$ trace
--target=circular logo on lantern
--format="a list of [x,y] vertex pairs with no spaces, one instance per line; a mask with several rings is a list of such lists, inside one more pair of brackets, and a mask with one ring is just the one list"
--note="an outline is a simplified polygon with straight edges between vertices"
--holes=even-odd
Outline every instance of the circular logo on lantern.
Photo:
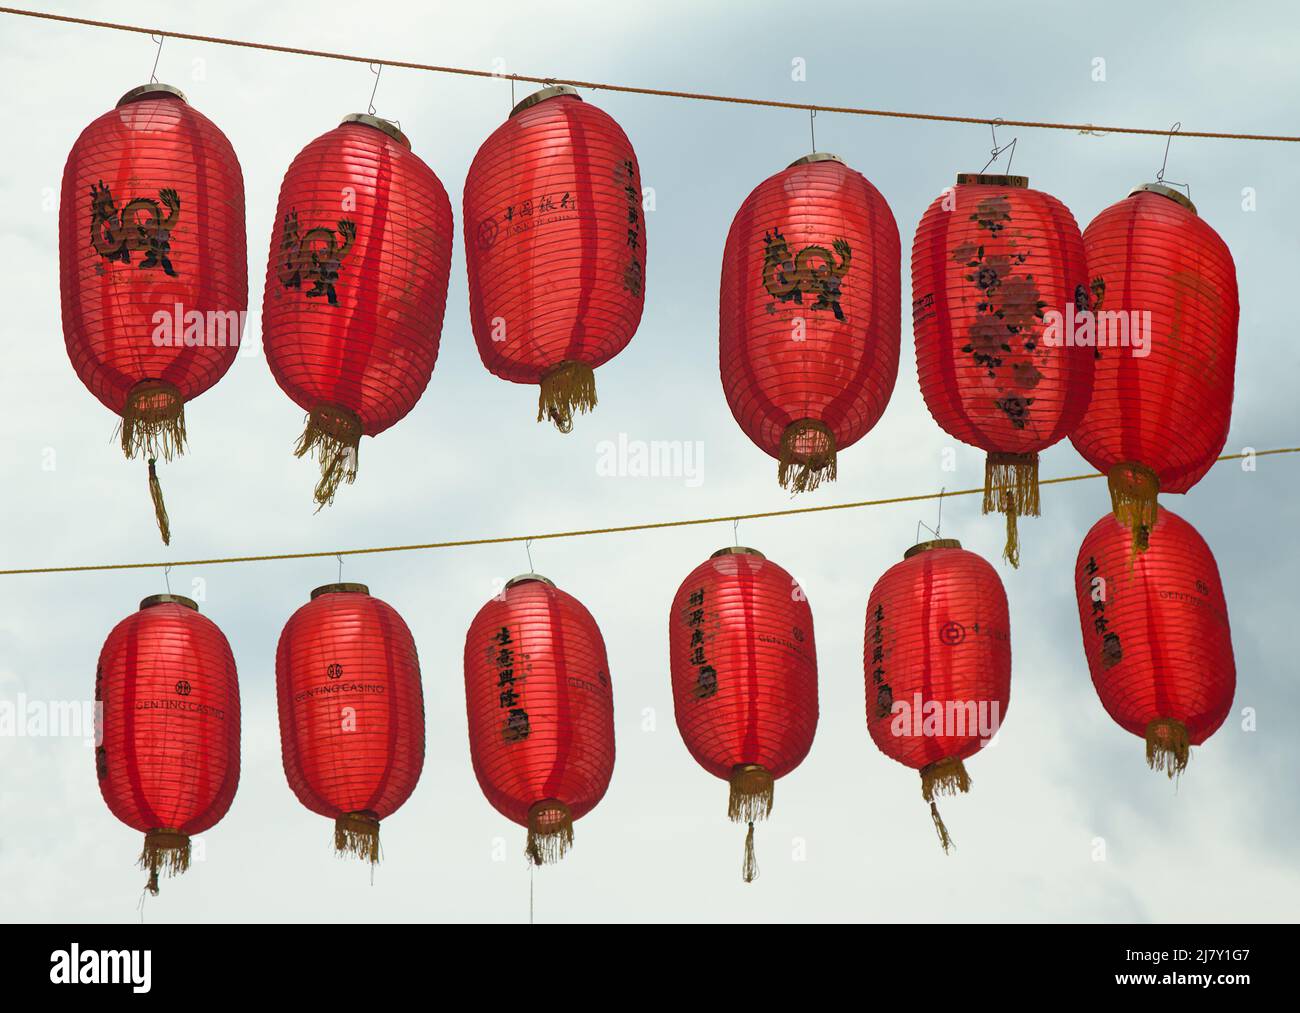
[[185,697],[190,695],[192,690],[191,682],[185,680],[178,680],[175,685],[175,694]]
[[331,679],[337,679],[341,677],[343,673],[343,665],[336,663],[327,666],[327,677]]
[[966,631],[963,625],[955,621],[950,620],[941,627],[939,633],[940,642],[947,646],[954,646],[963,642],[966,636]]
[[1198,579],[1195,583],[1197,592],[1202,595],[1206,595],[1209,593],[1209,589],[1208,585],[1205,581]]
[[495,218],[486,218],[479,224],[477,237],[480,248],[486,249],[493,245],[498,235],[499,227]]

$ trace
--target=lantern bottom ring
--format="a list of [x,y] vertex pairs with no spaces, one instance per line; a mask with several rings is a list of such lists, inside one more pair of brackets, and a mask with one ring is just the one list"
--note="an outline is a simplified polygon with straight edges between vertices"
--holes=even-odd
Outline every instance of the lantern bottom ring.
[[533,804],[528,811],[527,820],[528,835],[525,853],[534,865],[552,864],[559,861],[571,847],[573,842],[573,821],[570,808],[558,799],[544,799]]
[[823,480],[832,481],[837,478],[837,448],[833,431],[819,419],[806,418],[790,423],[785,429],[781,438],[779,453],[778,482],[781,486],[794,492],[813,491]]
[[127,394],[121,413],[120,437],[123,453],[129,460],[141,455],[153,459],[161,457],[169,461],[184,452],[186,437],[184,414],[184,398],[180,390],[174,385],[158,379],[148,379],[135,384]]
[[319,508],[332,503],[339,485],[345,482],[350,484],[355,480],[358,464],[360,438],[363,434],[363,425],[359,416],[348,408],[333,404],[323,403],[310,410],[306,427],[295,449],[295,457],[301,457],[314,452],[320,464],[321,478],[314,491],[314,498]]
[[337,817],[335,822],[334,841],[335,850],[341,857],[351,855],[367,861],[373,865],[380,861],[380,846],[379,841],[380,821],[372,811],[364,810],[345,813]]

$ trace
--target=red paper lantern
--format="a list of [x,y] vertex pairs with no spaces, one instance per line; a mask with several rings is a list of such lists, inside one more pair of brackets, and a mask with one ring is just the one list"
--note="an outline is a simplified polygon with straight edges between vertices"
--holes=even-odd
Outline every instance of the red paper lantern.
[[1007,540],[1004,556],[1014,567],[1019,563],[1017,516],[1039,516],[1038,453],[1068,435],[1087,409],[1092,389],[1093,352],[1064,340],[1063,326],[1075,311],[1088,309],[1087,272],[1079,229],[1069,211],[1056,197],[1028,188],[1027,177],[959,173],[956,187],[946,191],[929,206],[918,228],[912,254],[914,328],[919,379],[927,407],[940,426],[953,437],[987,451],[983,512],[999,511],[1006,516]]
[[392,607],[371,595],[364,584],[338,583],[314,589],[310,602],[297,610],[283,629],[277,649],[276,676],[283,762],[289,785],[306,808],[335,821],[335,850],[379,862],[379,823],[398,809],[413,792],[422,770],[425,748],[424,706],[416,647],[406,624]]
[[1133,559],[1130,530],[1110,514],[1099,520],[1085,536],[1076,563],[1075,580],[1085,652],[1094,685],[1106,712],[1123,728],[1145,740],[1148,765],[1173,777],[1186,769],[1190,745],[1199,745],[1219,728],[1231,710],[1236,678],[1226,602],[1216,562],[1208,546],[1192,525],[1166,509],[1159,509],[1148,550]]
[[275,381],[309,417],[295,454],[316,453],[323,474],[314,498],[322,506],[332,501],[339,484],[355,480],[360,437],[378,435],[405,417],[424,393],[436,361],[448,287],[453,227],[449,200],[435,173],[413,152],[405,135],[391,121],[354,113],[303,149],[290,165],[281,188],[268,264],[263,312],[263,344]]
[[920,772],[923,798],[930,803],[932,819],[946,853],[952,842],[939,816],[934,796],[967,792],[971,781],[962,762],[980,750],[997,732],[1008,708],[1011,670],[1008,605],[1002,584],[993,566],[952,539],[939,539],[915,545],[877,581],[868,600],[864,657],[868,729],[878,748],[886,755]]
[[1224,446],[1230,425],[1239,310],[1235,268],[1229,249],[1215,231],[1198,217],[1193,203],[1174,189],[1149,183],[1102,212],[1087,228],[1084,239],[1096,299],[1097,329],[1108,331],[1112,343],[1096,345],[1096,382],[1090,409],[1071,434],[1071,442],[1089,463],[1108,476],[1115,516],[1132,529],[1134,549],[1141,552],[1155,518],[1157,492],[1183,493],[1201,479]]
[[138,611],[114,626],[101,651],[96,675],[95,700],[101,709],[96,764],[99,786],[107,806],[120,821],[146,835],[139,866],[150,873],[149,889],[156,894],[160,871],[172,875],[189,869],[192,836],[214,826],[226,813],[236,792],[240,770],[240,705],[236,666],[227,640],[215,624],[199,614],[194,601],[174,594],[145,597]]
[[235,361],[247,307],[247,270],[243,181],[239,163],[228,139],[175,88],[154,83],[134,89],[81,133],[69,154],[62,181],[59,230],[62,319],[68,355],[81,381],[107,408],[121,416],[121,446],[126,457],[146,456],[162,541],[170,542],[170,530],[153,462],[185,452],[184,404],[213,386]]
[[544,577],[530,573],[515,578],[477,613],[467,633],[464,662],[471,756],[477,779],[488,801],[505,816],[528,829],[527,856],[536,865],[558,861],[573,843],[573,823],[592,809],[604,795],[613,771],[615,753],[612,690],[604,643],[596,623],[584,606]]
[[736,421],[756,445],[779,461],[778,480],[782,487],[804,492],[835,478],[837,453],[861,439],[878,422],[892,393],[897,373],[900,336],[900,240],[889,205],[872,184],[833,155],[814,152],[763,182],[745,200],[733,221],[724,252],[720,305],[720,366],[724,390]]
[[800,586],[788,572],[750,547],[720,549],[686,578],[673,600],[669,620],[670,661],[675,712],[679,731],[693,758],[710,773],[730,783],[728,815],[735,822],[748,822],[743,877],[748,883],[758,874],[753,851],[754,822],[771,814],[775,781],[800,765],[811,747],[818,719],[816,651],[811,610]]
[[629,343],[640,321],[644,298],[646,240],[638,162],[626,135],[609,115],[582,100],[571,87],[546,88],[518,102],[508,119],[481,145],[465,182],[463,224],[468,267],[471,323],[482,361],[492,373],[511,382],[540,385],[538,421],[549,417],[562,432],[571,431],[573,411],[587,412],[596,406],[594,369],[617,355]]

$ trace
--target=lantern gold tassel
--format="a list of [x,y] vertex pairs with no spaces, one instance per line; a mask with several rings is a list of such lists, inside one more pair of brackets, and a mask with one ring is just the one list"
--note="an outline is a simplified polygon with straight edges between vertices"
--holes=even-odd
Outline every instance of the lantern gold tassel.
[[759,872],[754,849],[754,822],[749,822],[746,838],[742,873],[744,882],[750,883],[758,876]]
[[561,860],[573,844],[573,819],[567,806],[555,799],[547,799],[534,804],[528,812],[528,832],[526,853],[533,865],[553,864]]
[[170,545],[170,530],[169,519],[166,509],[160,484],[156,470],[156,458],[150,458],[148,462],[148,485],[155,512],[156,521],[164,545]]
[[1172,780],[1185,771],[1189,758],[1189,742],[1187,728],[1183,723],[1174,719],[1159,718],[1151,721],[1147,726],[1145,734],[1147,762],[1150,768],[1157,771],[1164,770]]
[[738,764],[733,768],[729,781],[728,817],[733,821],[750,823],[767,818],[771,812],[774,796],[774,778],[764,767],[754,764]]
[[146,380],[136,384],[128,394],[123,408],[119,432],[123,453],[129,459],[142,455],[152,458],[161,457],[168,461],[184,453],[186,440],[183,398],[179,389],[173,385],[159,380]]
[[380,861],[380,821],[368,812],[350,812],[336,818],[334,834],[334,849],[340,857],[355,856],[374,865]]
[[158,895],[158,880],[160,871],[171,877],[188,870],[191,856],[190,836],[171,829],[161,828],[146,832],[143,849],[138,862],[140,868],[149,872],[150,876],[146,889],[153,895]]
[[778,481],[782,488],[798,493],[815,490],[822,481],[834,481],[837,476],[837,451],[833,432],[823,423],[814,419],[802,419],[788,425],[782,434],[779,455]]
[[561,433],[571,433],[574,412],[587,413],[598,405],[593,367],[583,363],[567,359],[541,377],[537,421],[549,419]]
[[1159,476],[1150,468],[1137,462],[1123,462],[1112,467],[1107,475],[1114,515],[1118,522],[1131,529],[1133,536],[1130,563],[1139,553],[1147,550],[1150,532],[1155,526],[1158,512],[1157,499],[1159,488]]
[[1018,516],[1040,516],[1040,502],[1037,452],[1025,454],[992,452],[987,455],[983,506],[982,513],[1000,512],[1006,516],[1007,537],[1003,558],[1014,567],[1019,567],[1019,547],[1017,521]]
[[332,503],[339,485],[345,482],[351,484],[356,479],[362,424],[358,416],[348,409],[334,405],[322,404],[312,409],[308,416],[307,425],[295,448],[295,456],[300,458],[313,451],[320,464],[322,478],[313,491],[318,510]]
[[947,757],[920,769],[923,799],[930,804],[931,816],[942,847],[947,854],[955,846],[939,814],[935,800],[936,796],[952,796],[969,791],[971,780],[961,760],[956,757]]

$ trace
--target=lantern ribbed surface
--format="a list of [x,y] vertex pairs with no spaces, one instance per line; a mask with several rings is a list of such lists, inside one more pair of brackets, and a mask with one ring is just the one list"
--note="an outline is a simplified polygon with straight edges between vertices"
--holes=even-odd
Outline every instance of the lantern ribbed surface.
[[1132,558],[1129,530],[1108,513],[1085,536],[1076,561],[1075,582],[1085,654],[1096,691],[1110,717],[1129,732],[1148,740],[1148,757],[1157,768],[1168,758],[1170,776],[1187,765],[1186,745],[1199,745],[1221,726],[1231,709],[1236,679],[1227,607],[1216,562],[1207,544],[1191,524],[1162,507],[1146,551]]
[[452,249],[453,224],[448,196],[436,175],[383,120],[372,123],[347,121],[311,142],[291,163],[281,187],[270,249],[263,307],[263,346],[276,383],[311,417],[298,454],[314,451],[322,462],[322,486],[317,489],[317,502],[329,502],[338,483],[356,477],[356,449],[361,435],[376,436],[404,418],[420,399],[434,370],[446,302]]
[[155,889],[158,871],[183,872],[189,861],[189,836],[210,828],[225,815],[234,796],[240,775],[240,704],[236,668],[228,642],[217,626],[197,611],[187,599],[164,594],[144,601],[140,609],[113,628],[101,650],[96,677],[95,700],[102,708],[102,742],[95,751],[100,790],[109,808],[123,823],[147,834],[142,864],[152,873],[151,888]]
[[1051,321],[1056,318],[1055,335],[1063,335],[1066,314],[1089,306],[1088,276],[1079,228],[1069,210],[1056,198],[1028,187],[1026,178],[970,175],[942,194],[929,206],[917,229],[912,252],[913,319],[919,383],[929,412],[948,435],[987,452],[984,511],[1007,515],[1007,542],[1004,556],[1014,567],[1020,561],[1016,517],[1039,515],[1038,453],[1070,434],[1088,407],[1093,381],[1093,349],[1052,340]]
[[498,597],[485,604],[471,623],[466,638],[464,664],[471,760],[479,783],[489,802],[506,817],[530,829],[529,856],[538,864],[560,857],[533,841],[548,834],[535,820],[539,805],[553,803],[566,814],[555,817],[572,841],[572,823],[591,810],[603,796],[612,774],[615,756],[612,689],[604,642],[594,619],[579,600],[533,574],[511,581]]
[[[139,383],[160,382],[174,410],[210,388],[227,372],[237,353],[242,315],[247,311],[247,262],[243,176],[229,140],[212,122],[172,91],[152,90],[101,115],[82,132],[70,152],[63,175],[59,222],[62,318],[67,351],[79,378],[106,407],[120,415],[128,412],[128,396]],[[186,327],[198,327],[186,340]]]
[[618,124],[600,109],[572,94],[557,94],[539,101],[526,100],[479,148],[465,180],[463,217],[472,327],[483,363],[494,374],[511,382],[543,385],[539,419],[546,416],[567,432],[574,411],[587,411],[596,404],[592,371],[624,349],[638,327],[644,301],[646,234],[639,167],[632,146]]
[[727,780],[739,764],[761,765],[776,780],[797,767],[810,750],[818,720],[817,664],[811,609],[800,587],[788,571],[757,553],[732,551],[711,558],[691,571],[674,596],[669,617],[669,645],[674,707],[679,731],[693,758],[712,775]]
[[780,462],[779,481],[801,492],[835,476],[835,454],[861,439],[882,416],[896,381],[900,339],[900,240],[895,220],[884,198],[866,178],[833,157],[813,156],[817,161],[802,160],[764,181],[748,196],[734,218],[724,250],[720,303],[720,368],[726,400],[743,431],[760,448]]
[[[377,853],[378,824],[404,804],[420,779],[425,753],[424,705],[416,647],[404,620],[390,605],[370,595],[363,585],[339,584],[316,590],[311,601],[297,610],[282,631],[276,655],[276,678],[283,762],[289,785],[306,808],[337,821],[375,824],[373,838]],[[358,843],[368,845],[372,838],[362,834]]]
[[[1131,347],[1098,348],[1095,388],[1090,409],[1071,434],[1072,444],[1089,463],[1105,474],[1121,464],[1139,464],[1155,472],[1161,492],[1184,493],[1208,471],[1225,444],[1231,417],[1239,310],[1235,265],[1225,242],[1190,207],[1157,192],[1141,190],[1101,212],[1085,231],[1084,240],[1099,314],[1122,314],[1150,330],[1149,355],[1135,355]],[[1149,325],[1143,325],[1143,314],[1149,314]]]

